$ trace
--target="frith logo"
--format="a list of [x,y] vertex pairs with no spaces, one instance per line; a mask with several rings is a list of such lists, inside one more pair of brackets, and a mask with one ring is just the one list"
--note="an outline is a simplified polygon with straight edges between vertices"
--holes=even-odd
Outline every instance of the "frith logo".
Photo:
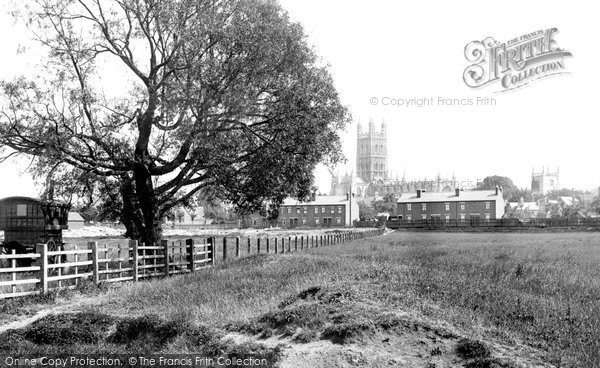
[[466,45],[464,52],[467,60],[472,64],[465,69],[463,76],[464,81],[470,88],[477,88],[499,82],[501,86],[499,93],[524,86],[533,81],[550,76],[566,73],[564,58],[573,55],[569,52],[558,47],[554,38],[559,29],[551,28],[523,35],[503,43],[498,42],[490,36],[482,41],[473,41]]

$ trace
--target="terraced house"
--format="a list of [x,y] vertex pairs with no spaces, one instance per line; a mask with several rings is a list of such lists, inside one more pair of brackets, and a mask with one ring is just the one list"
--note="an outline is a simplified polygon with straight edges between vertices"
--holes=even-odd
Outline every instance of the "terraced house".
[[503,217],[505,209],[505,202],[502,194],[502,189],[497,187],[495,190],[467,191],[462,191],[457,189],[453,192],[429,193],[418,190],[414,193],[402,195],[397,202],[398,206],[398,213],[402,221],[417,221],[428,220],[451,221],[469,221],[474,222],[499,219]]
[[297,227],[351,227],[354,221],[359,219],[359,208],[356,199],[347,196],[317,196],[312,202],[300,202],[295,199],[290,198],[286,199],[279,209],[279,213],[278,222],[279,226],[292,228]]

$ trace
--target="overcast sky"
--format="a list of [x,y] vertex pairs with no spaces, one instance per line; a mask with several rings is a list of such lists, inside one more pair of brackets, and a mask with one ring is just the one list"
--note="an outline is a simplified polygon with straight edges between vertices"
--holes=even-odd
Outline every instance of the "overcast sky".
[[[459,179],[474,181],[494,174],[508,176],[520,187],[529,187],[532,167],[548,166],[553,170],[560,165],[562,187],[592,189],[600,185],[600,173],[596,164],[598,129],[597,101],[600,78],[597,68],[600,52],[593,26],[598,13],[594,2],[522,1],[485,2],[467,1],[369,1],[281,0],[293,19],[303,24],[310,40],[324,60],[329,63],[342,100],[352,111],[355,121],[343,134],[345,153],[349,160],[348,171],[354,166],[356,134],[356,122],[360,118],[366,128],[371,117],[379,128],[383,118],[387,122],[389,167],[399,177],[405,169],[408,179],[432,178],[439,172],[444,176],[455,174]],[[573,56],[564,60],[568,74],[541,80],[509,93],[495,93],[497,85],[474,90],[463,84],[463,71],[469,65],[464,56],[464,46],[471,41],[492,37],[501,42],[535,31],[555,27],[560,31],[555,38],[558,46],[572,52]],[[0,64],[0,79],[9,79],[26,71],[25,58],[16,55],[18,47],[26,42],[28,34],[16,27],[5,13],[7,0],[0,0],[2,13],[0,17],[0,47],[4,51]],[[12,165],[0,164],[0,198],[9,195],[38,195],[29,178],[20,174],[26,165],[21,162]],[[437,106],[438,99],[473,99],[474,103],[478,98],[491,97],[496,100],[496,106]],[[434,98],[434,106],[412,107],[383,106],[382,101],[412,98]],[[329,191],[329,180],[326,169],[318,170],[318,183],[322,191]]]

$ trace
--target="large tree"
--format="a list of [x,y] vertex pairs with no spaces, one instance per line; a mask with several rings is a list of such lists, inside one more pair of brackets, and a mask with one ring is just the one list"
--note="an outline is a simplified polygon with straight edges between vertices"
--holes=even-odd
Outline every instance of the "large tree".
[[[102,196],[102,188],[118,192],[122,203],[121,217],[130,237],[154,244],[161,236],[161,218],[173,208],[188,201],[200,192],[234,204],[242,211],[257,210],[264,201],[280,202],[289,195],[308,199],[313,181],[312,173],[316,163],[341,159],[338,131],[347,123],[348,113],[340,101],[327,68],[308,45],[301,26],[293,22],[275,1],[265,0],[35,0],[18,16],[26,21],[41,46],[43,73],[33,78],[23,77],[2,83],[3,107],[0,123],[0,144],[5,156],[16,153],[33,158],[32,170],[40,177],[46,177],[58,187],[75,183],[79,195]],[[124,80],[132,81],[120,98],[106,98],[104,75],[122,72]]]
[[520,194],[519,188],[514,184],[510,178],[502,176],[495,175],[493,176],[488,176],[483,179],[483,181],[478,182],[477,185],[476,190],[494,190],[496,186],[502,187],[503,191],[503,195],[504,199],[512,200],[515,196],[515,192]]

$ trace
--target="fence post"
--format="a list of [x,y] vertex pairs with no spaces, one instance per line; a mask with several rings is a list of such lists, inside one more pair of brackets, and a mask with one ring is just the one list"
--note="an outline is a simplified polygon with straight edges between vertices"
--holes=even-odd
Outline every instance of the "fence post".
[[298,249],[298,238],[297,234],[294,238],[295,250],[296,252]]
[[40,285],[42,293],[45,294],[48,292],[48,258],[47,254],[48,252],[47,243],[43,244],[36,244],[36,253],[40,254]]
[[285,239],[286,238],[282,237],[282,249],[281,253],[284,254],[285,254]]
[[223,260],[224,262],[227,258],[227,236],[223,237]]
[[278,239],[279,238],[275,237],[274,242],[275,254],[278,254]]
[[238,258],[240,257],[240,236],[236,237],[235,253],[235,257]]
[[269,254],[270,252],[270,240],[267,236],[266,241],[266,253]]
[[169,244],[168,240],[161,240],[160,244],[163,249],[164,253],[165,271],[165,277],[168,277],[169,275]]
[[191,238],[185,240],[187,253],[188,254],[187,256],[189,264],[188,268],[189,268],[190,272],[193,273],[195,272],[195,249],[194,240]]
[[251,240],[249,237],[247,240],[247,255],[250,255],[251,253]]
[[260,238],[257,238],[257,254],[260,254],[260,250],[261,246],[260,242]]
[[305,249],[304,248],[304,238],[302,235],[300,239],[301,241],[301,250]]
[[92,250],[92,273],[93,273],[92,277],[94,284],[98,285],[100,281],[98,257],[98,246],[97,242],[88,242],[88,248]]
[[132,248],[133,276],[133,281],[135,282],[139,281],[139,265],[138,242],[137,240],[130,240],[130,245],[131,245],[133,249]]

